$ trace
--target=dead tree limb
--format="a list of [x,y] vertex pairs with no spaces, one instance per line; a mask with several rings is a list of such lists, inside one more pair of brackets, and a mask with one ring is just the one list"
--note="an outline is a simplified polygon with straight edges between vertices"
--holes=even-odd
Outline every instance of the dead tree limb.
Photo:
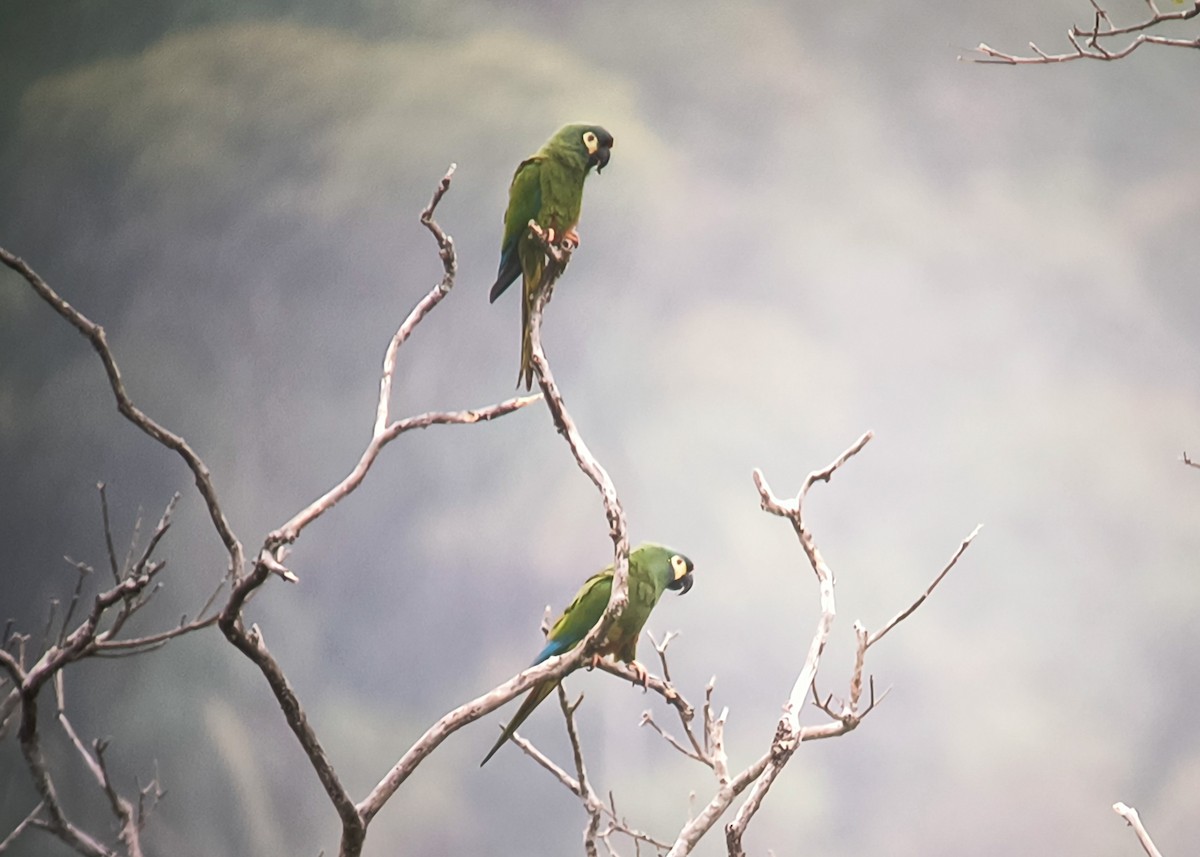
[[552,372],[541,342],[541,328],[544,312],[552,296],[554,284],[567,266],[574,248],[569,242],[554,245],[535,221],[530,221],[529,230],[546,254],[546,262],[529,317],[532,363],[547,405],[557,430],[565,438],[577,464],[599,490],[614,547],[613,581],[608,605],[602,617],[577,648],[579,656],[575,663],[595,653],[601,640],[628,603],[628,568],[629,544],[626,518],[611,477],[591,452],[568,411]]
[[1148,857],[1162,857],[1143,824],[1136,809],[1118,801],[1113,806],[1113,810],[1126,821],[1129,826],[1133,828],[1134,832]]
[[1161,11],[1154,0],[1145,0],[1148,11],[1147,16],[1130,25],[1114,25],[1107,10],[1096,0],[1089,0],[1093,11],[1093,21],[1090,27],[1072,26],[1066,33],[1072,50],[1056,54],[1045,52],[1034,42],[1028,43],[1033,55],[1013,54],[998,50],[982,42],[974,50],[979,56],[966,58],[974,62],[1009,65],[1050,64],[1086,59],[1102,61],[1113,61],[1123,59],[1145,44],[1196,49],[1200,48],[1200,37],[1189,38],[1171,37],[1146,31],[1174,22],[1188,21],[1200,14],[1200,0],[1194,0],[1190,8],[1166,12]]

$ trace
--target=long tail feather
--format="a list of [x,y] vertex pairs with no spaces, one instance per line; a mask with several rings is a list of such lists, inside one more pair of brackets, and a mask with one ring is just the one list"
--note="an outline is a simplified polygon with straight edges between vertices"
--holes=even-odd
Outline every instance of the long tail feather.
[[530,321],[530,316],[532,311],[533,297],[530,289],[525,289],[522,304],[522,339],[520,365],[517,385],[518,389],[523,382],[527,391],[532,389],[534,371],[532,363],[532,347]]
[[480,767],[486,764],[495,754],[511,737],[532,712],[554,689],[560,681],[545,681],[531,689],[529,693],[514,716],[504,728],[501,736],[481,762]]

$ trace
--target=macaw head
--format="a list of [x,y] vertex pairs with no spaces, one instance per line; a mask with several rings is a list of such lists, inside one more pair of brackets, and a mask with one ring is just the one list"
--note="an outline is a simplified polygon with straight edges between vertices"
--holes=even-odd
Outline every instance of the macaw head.
[[585,157],[588,171],[595,166],[599,174],[608,163],[614,143],[614,137],[605,129],[597,125],[579,124],[566,125],[559,130],[553,139],[554,143],[573,149]]
[[671,590],[678,591],[680,595],[687,593],[693,585],[693,574],[694,566],[691,560],[680,554],[674,554],[669,558],[673,574],[673,578],[666,588]]

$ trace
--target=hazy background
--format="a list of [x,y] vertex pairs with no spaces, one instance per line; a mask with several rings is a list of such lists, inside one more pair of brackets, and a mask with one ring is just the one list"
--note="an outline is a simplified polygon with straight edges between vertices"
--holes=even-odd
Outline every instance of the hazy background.
[[[1121,63],[1013,69],[955,61],[972,44],[1063,49],[1065,28],[1090,16],[1086,0],[889,3],[556,2],[7,2],[0,11],[0,240],[107,331],[135,401],[201,452],[247,549],[349,470],[370,433],[382,350],[401,318],[441,274],[434,245],[416,218],[450,161],[460,167],[437,216],[460,250],[458,286],[402,350],[394,404],[399,413],[487,404],[513,392],[519,341],[516,295],[488,306],[511,170],[565,120],[601,122],[617,137],[610,170],[589,180],[577,254],[549,312],[544,340],[586,440],[615,477],[636,540],[664,540],[696,560],[696,588],[661,605],[648,627],[683,632],[672,648],[674,678],[694,701],[714,673],[733,766],[744,766],[766,747],[816,620],[816,591],[789,526],[758,511],[752,466],[787,495],[870,427],[878,438],[808,503],[812,527],[838,578],[839,616],[820,686],[845,694],[854,618],[876,628],[918,594],[977,522],[986,527],[942,590],[872,653],[868,667],[893,693],[854,735],[801,748],[746,838],[758,854],[1133,855],[1139,846],[1109,806],[1118,799],[1138,806],[1163,852],[1184,854],[1200,840],[1199,473],[1179,463],[1182,450],[1200,452],[1198,55],[1148,47]],[[543,606],[559,608],[611,554],[599,501],[539,406],[483,426],[429,429],[390,446],[358,492],[306,532],[290,559],[299,585],[271,581],[248,611],[288,673],[348,787],[360,798],[436,717],[520,670],[539,646]],[[15,276],[0,273],[0,619],[38,633],[50,598],[67,596],[75,575],[62,554],[103,567],[104,549],[94,482],[107,481],[120,542],[143,507],[150,526],[174,490],[185,495],[165,549],[167,590],[136,627],[154,631],[196,610],[225,564],[183,464],[117,417],[96,355]],[[338,822],[258,672],[213,629],[138,660],[93,662],[66,671],[70,708],[84,736],[112,736],[112,765],[126,789],[158,772],[169,793],[147,828],[150,851],[168,855],[335,854]],[[411,779],[372,825],[367,854],[577,854],[585,818],[575,798],[512,747],[476,768],[511,707],[454,735]],[[634,824],[668,840],[713,789],[713,778],[636,724],[647,705],[668,723],[664,705],[605,675],[572,676],[591,773]],[[99,832],[109,830],[102,797],[57,740],[50,747],[68,809]],[[0,834],[37,803],[11,737],[0,745]],[[560,761],[569,760],[560,717],[548,706],[523,730]],[[9,853],[57,856],[64,849],[34,830]],[[1119,22],[1145,10],[1132,0],[1110,6]],[[700,851],[724,853],[719,830]]]

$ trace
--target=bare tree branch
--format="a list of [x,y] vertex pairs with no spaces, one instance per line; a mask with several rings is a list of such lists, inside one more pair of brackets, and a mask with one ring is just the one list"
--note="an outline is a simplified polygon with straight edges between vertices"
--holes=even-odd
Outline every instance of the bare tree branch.
[[395,764],[388,773],[358,805],[359,814],[369,822],[423,760],[439,746],[448,736],[464,726],[488,714],[545,679],[560,678],[575,669],[582,659],[582,647],[577,647],[566,654],[551,657],[536,665],[530,667],[484,694],[448,712],[426,730]]
[[[351,843],[352,849],[347,853],[358,854],[365,836],[366,820],[360,817],[353,800],[341,782],[327,753],[321,744],[299,700],[282,669],[267,648],[259,627],[254,624],[248,631],[241,626],[239,602],[238,613],[230,613],[228,604],[221,616],[220,626],[228,640],[252,661],[263,674],[283,713],[285,719],[309,760],[322,786],[338,814],[343,826],[343,841]],[[257,579],[260,585],[267,579],[267,571],[258,568],[238,584],[234,597],[249,581]]]
[[216,624],[220,618],[218,614],[212,614],[203,618],[188,622],[184,622],[171,629],[139,637],[118,639],[98,638],[95,644],[95,653],[100,656],[132,656],[156,649],[173,639]]
[[568,412],[545,355],[541,341],[541,327],[544,311],[552,295],[554,283],[568,264],[573,248],[570,243],[552,244],[545,233],[534,220],[529,222],[529,229],[546,254],[546,262],[529,317],[532,364],[557,430],[563,435],[580,469],[589,477],[600,493],[614,547],[614,573],[609,602],[601,618],[578,647],[582,657],[589,657],[597,651],[600,642],[628,603],[628,565],[629,545],[625,515],[618,498],[615,486],[607,472],[591,452]]
[[20,688],[20,725],[18,731],[18,740],[25,763],[47,817],[43,819],[39,815],[27,817],[28,824],[42,827],[68,846],[86,857],[116,857],[115,853],[68,820],[61,806],[48,764],[42,751],[38,727],[37,686],[31,686],[32,675],[25,673],[7,651],[0,650],[0,666],[6,670]]
[[[1011,65],[1060,63],[1083,59],[1106,61],[1119,60],[1129,55],[1144,44],[1154,44],[1172,47],[1200,49],[1200,37],[1190,39],[1165,36],[1144,32],[1167,23],[1190,20],[1200,14],[1200,0],[1195,0],[1190,8],[1169,12],[1161,12],[1153,2],[1148,2],[1149,16],[1130,25],[1116,26],[1105,9],[1095,0],[1089,0],[1094,12],[1092,27],[1085,29],[1075,24],[1067,33],[1067,38],[1074,50],[1058,54],[1050,54],[1032,42],[1028,43],[1033,56],[1006,53],[981,42],[974,50],[982,57],[960,57],[974,62]],[[1113,44],[1123,37],[1127,40],[1119,46]]]
[[511,739],[514,744],[553,776],[569,791],[578,797],[582,796],[582,790],[577,780],[537,748],[533,743],[521,736],[518,732],[514,732]]
[[[583,699],[582,694],[573,705],[568,702],[561,683],[556,689],[559,696],[560,708],[563,712],[578,778],[573,777],[555,763],[528,740],[515,733],[512,739],[522,750],[580,799],[589,818],[584,834],[585,851],[590,857],[598,852],[594,841],[598,838],[603,840],[610,854],[615,854],[609,838],[614,834],[623,834],[638,843],[650,844],[661,852],[670,847],[669,843],[658,840],[643,831],[633,828],[618,814],[610,792],[610,804],[603,803],[588,781],[584,769],[583,754],[573,714]],[[608,818],[607,826],[601,831],[600,824]]]
[[[392,422],[377,430],[351,473],[269,536],[266,541],[277,563],[283,559],[278,548],[295,541],[303,529],[355,490],[361,483],[381,450],[390,442],[405,432],[435,425],[470,424],[489,421],[513,412],[541,399],[539,395],[512,398],[489,406],[450,412],[430,412]],[[293,580],[297,579],[289,571],[280,576]],[[421,301],[425,301],[440,288],[440,284]]]
[[344,479],[268,536],[264,547],[278,564],[283,561],[278,548],[294,542],[306,527],[358,487],[383,447],[405,432],[438,424],[471,424],[494,419],[536,402],[541,395],[517,397],[486,407],[450,412],[431,412],[391,423],[389,414],[393,380],[399,348],[407,341],[416,327],[452,290],[457,270],[457,262],[452,238],[446,234],[433,218],[436,207],[449,188],[456,165],[452,164],[437,186],[429,203],[421,213],[420,221],[435,238],[443,264],[443,277],[413,308],[394,334],[385,352],[380,382],[380,389],[371,439],[354,468]]
[[56,717],[65,733],[97,783],[103,788],[105,780],[104,772],[101,766],[88,750],[75,731],[66,715],[65,695],[63,685],[63,673],[60,671],[55,674],[54,683],[56,702]]
[[65,733],[108,800],[111,809],[118,822],[120,840],[124,843],[128,857],[142,857],[140,835],[144,813],[144,799],[149,789],[157,789],[157,776],[147,788],[139,791],[139,802],[136,810],[132,803],[118,793],[112,781],[104,754],[108,746],[106,741],[97,740],[93,742],[94,753],[85,746],[67,717],[62,670],[55,673],[54,681],[56,702],[56,717]]
[[1195,468],[1200,468],[1200,463],[1190,458],[1187,452],[1185,450],[1183,453],[1182,460],[1185,465]]
[[1141,845],[1149,857],[1162,857],[1143,824],[1136,809],[1118,801],[1113,806],[1113,810],[1126,821],[1128,825],[1132,827]]
[[115,552],[108,507],[106,488],[105,483],[98,483],[97,487],[101,504],[103,529],[111,573],[115,583],[119,583],[121,578],[121,569],[119,568]]
[[[671,735],[663,730],[653,719],[652,712],[648,710],[644,711],[640,725],[649,725],[670,744],[685,755],[708,766],[713,768],[713,760],[697,738],[692,724],[695,716],[695,709],[678,691],[670,681],[666,652],[666,648],[676,635],[669,633],[661,645],[654,641],[653,635],[648,635],[654,643],[663,667],[664,677],[660,687],[657,679],[647,674],[645,687],[660,693],[664,700],[676,710],[681,725],[690,744],[690,748],[685,746]],[[710,723],[712,688],[715,682],[715,675],[708,685],[705,709],[705,724]]]
[[35,824],[44,806],[44,802],[40,802],[0,843],[0,854],[4,853],[8,848],[20,835],[27,827]]
[[119,837],[126,847],[129,857],[142,857],[143,853],[140,842],[140,830],[139,815],[129,801],[118,794],[111,780],[104,754],[107,747],[107,742],[98,740],[93,743],[97,763],[102,775],[102,787],[109,800],[110,806],[119,823]]
[[127,392],[114,356],[108,344],[104,329],[90,320],[59,295],[22,259],[0,247],[0,262],[21,275],[44,301],[88,339],[103,363],[118,409],[123,416],[160,444],[178,453],[192,473],[198,490],[203,498],[211,520],[229,555],[229,574],[235,578],[240,575],[243,563],[243,548],[233,532],[220,506],[209,469],[187,442],[152,419],[135,405]]
[[76,567],[78,574],[74,588],[58,634],[54,641],[57,645],[61,645],[66,636],[71,621],[80,599],[84,582],[94,571],[87,565],[80,563],[72,563]]
[[[866,650],[919,607],[957,561],[979,528],[966,538],[944,568],[912,605],[888,622],[881,631],[872,636],[861,623],[854,623],[857,643],[848,699],[839,712],[830,707],[830,701],[821,702],[814,683],[835,616],[834,577],[803,520],[803,503],[809,491],[816,482],[829,482],[833,474],[869,442],[873,434],[867,432],[823,470],[811,472],[794,498],[783,501],[772,492],[762,472],[756,469],[753,474],[763,510],[790,520],[818,582],[820,615],[804,661],[785,706],[768,753],[736,776],[729,776],[723,745],[723,725],[728,710],[713,718],[711,707],[711,682],[705,708],[706,740],[719,784],[717,793],[697,816],[682,828],[669,853],[671,857],[686,856],[742,791],[749,787],[749,795],[725,829],[726,847],[730,857],[743,857],[742,837],[777,777],[802,741],[839,736],[854,729],[877,703],[873,679],[868,679],[869,702],[864,710],[860,706],[864,688],[863,675]],[[830,723],[802,727],[798,717],[810,690],[820,708],[832,718]]]
[[[626,680],[641,690],[658,694],[669,705],[676,710],[684,726],[689,732],[689,737],[695,746],[696,740],[690,734],[690,724],[694,716],[694,708],[669,681],[647,672],[644,676],[628,665],[620,662],[604,659],[597,664],[597,668]],[[695,751],[704,756],[697,745]]]
[[965,551],[982,528],[981,523],[963,540],[950,559],[922,594],[910,605],[895,616],[879,630],[871,634],[866,640],[863,650],[875,644],[893,628],[910,615],[922,604],[955,565]]
[[574,704],[570,703],[560,682],[556,690],[572,751],[580,797],[589,822],[585,825],[583,837],[584,850],[588,857],[598,857],[596,840],[603,814],[604,804],[596,795],[588,780],[582,749],[575,722],[574,713],[583,700],[583,694],[579,696]]
[[[169,526],[169,521],[177,495],[168,505],[151,540],[137,562],[123,568],[113,564],[115,584],[94,597],[88,614],[68,633],[69,624],[81,597],[82,581],[92,570],[82,563],[74,563],[79,574],[70,603],[57,634],[48,625],[45,650],[27,671],[24,666],[23,637],[19,658],[0,648],[0,664],[13,686],[0,708],[0,722],[19,709],[18,739],[30,778],[41,798],[40,810],[19,827],[35,826],[44,829],[82,855],[115,854],[111,849],[69,821],[60,803],[49,765],[42,751],[38,723],[38,697],[46,682],[53,682],[56,701],[56,720],[107,798],[116,818],[127,857],[141,857],[140,837],[142,794],[139,799],[139,810],[119,794],[110,780],[103,756],[104,744],[94,743],[94,755],[84,744],[67,718],[62,668],[73,662],[100,653],[102,642],[115,636],[129,617],[148,601],[155,576],[163,569],[163,563],[149,560]],[[102,491],[102,512],[110,561],[115,562],[106,498]],[[195,629],[184,625],[172,631],[172,637]],[[106,631],[100,629],[114,609],[116,614]],[[12,841],[18,831],[14,831],[5,841]]]
[[682,828],[668,853],[668,857],[679,857],[689,854],[702,837],[707,833],[736,798],[762,775],[773,757],[770,750],[726,783],[720,786],[714,796],[702,810]]

